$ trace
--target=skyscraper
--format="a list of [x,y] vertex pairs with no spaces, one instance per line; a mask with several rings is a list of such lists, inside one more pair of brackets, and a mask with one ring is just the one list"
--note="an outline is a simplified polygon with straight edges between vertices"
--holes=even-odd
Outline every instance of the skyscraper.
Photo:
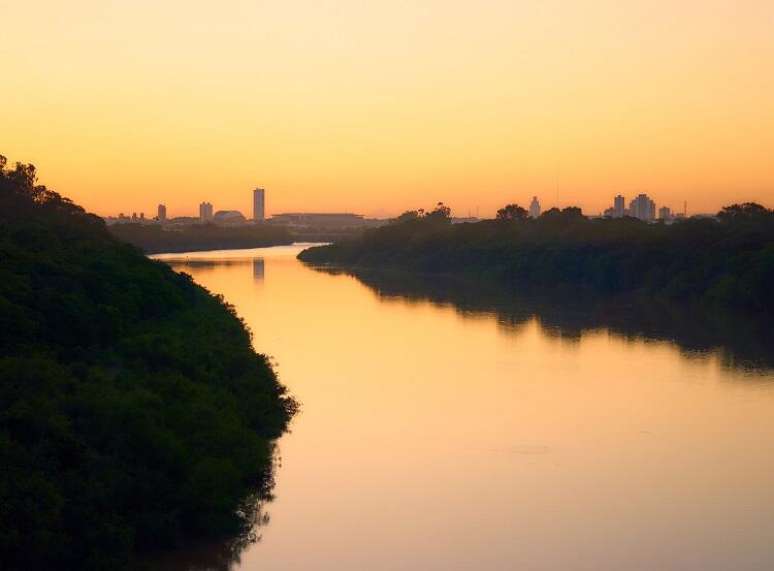
[[536,196],[534,196],[529,207],[529,216],[532,218],[536,218],[540,216],[541,210],[540,204]]
[[161,223],[165,222],[167,218],[167,214],[166,207],[164,204],[159,204],[158,207],[157,214],[157,218],[160,223]]
[[208,202],[202,202],[199,206],[199,216],[201,222],[205,222],[209,221],[213,219],[213,205]]
[[625,199],[623,195],[618,195],[614,197],[613,216],[615,218],[620,218],[624,217],[626,213],[625,204]]
[[253,191],[253,220],[257,222],[261,222],[265,220],[265,192],[263,188],[255,188]]
[[656,209],[655,202],[650,199],[646,194],[641,194],[631,201],[629,211],[629,215],[644,221],[651,221],[655,219],[656,215]]

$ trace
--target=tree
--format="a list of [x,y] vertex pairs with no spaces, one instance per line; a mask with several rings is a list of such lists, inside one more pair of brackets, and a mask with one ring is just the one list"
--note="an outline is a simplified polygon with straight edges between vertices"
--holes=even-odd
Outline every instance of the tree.
[[763,206],[759,204],[751,202],[740,204],[734,204],[725,207],[716,215],[721,222],[729,223],[746,221],[761,220],[765,219],[771,216],[774,211],[770,211]]
[[447,206],[442,202],[438,202],[435,209],[425,215],[425,218],[432,221],[451,222],[451,208]]
[[7,172],[7,175],[11,181],[22,188],[29,189],[33,187],[37,177],[35,165],[17,162],[15,166],[14,170]]
[[567,222],[586,219],[582,212],[582,210],[578,207],[571,206],[560,210],[559,208],[554,207],[542,213],[539,219],[542,220],[553,220]]
[[561,212],[563,218],[568,220],[585,218],[582,213],[581,208],[577,207],[565,207]]
[[509,204],[497,211],[496,219],[502,221],[522,221],[528,218],[528,211],[516,204]]
[[397,223],[402,223],[417,220],[421,218],[424,214],[423,208],[418,210],[409,210],[404,212],[393,221]]
[[132,554],[172,547],[189,538],[221,538],[242,533],[255,519],[256,496],[271,486],[272,442],[283,430],[295,407],[278,381],[267,358],[253,351],[249,331],[230,306],[191,280],[110,236],[101,220],[51,190],[35,185],[35,169],[27,164],[8,169],[0,159],[0,482],[0,566],[4,569],[109,569],[138,568]]

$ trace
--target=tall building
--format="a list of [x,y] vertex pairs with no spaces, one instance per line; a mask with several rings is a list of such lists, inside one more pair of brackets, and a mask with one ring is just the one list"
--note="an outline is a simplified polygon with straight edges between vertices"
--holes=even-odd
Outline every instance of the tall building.
[[205,222],[213,220],[213,207],[211,203],[207,202],[202,202],[199,206],[199,215],[200,221]]
[[664,206],[658,209],[659,214],[658,216],[659,220],[668,221],[672,220],[673,216],[670,208],[666,206]]
[[529,216],[532,218],[536,218],[540,216],[541,210],[540,204],[536,196],[534,195],[529,207]]
[[644,221],[653,221],[656,216],[656,206],[654,201],[649,198],[646,194],[640,194],[630,202],[629,215]]
[[625,200],[624,196],[620,194],[614,197],[613,214],[613,218],[621,218],[626,215]]
[[167,214],[166,207],[164,204],[159,204],[158,207],[157,214],[157,218],[160,223],[166,222],[167,218]]
[[253,220],[257,222],[261,222],[265,220],[265,192],[263,188],[255,188],[253,191]]

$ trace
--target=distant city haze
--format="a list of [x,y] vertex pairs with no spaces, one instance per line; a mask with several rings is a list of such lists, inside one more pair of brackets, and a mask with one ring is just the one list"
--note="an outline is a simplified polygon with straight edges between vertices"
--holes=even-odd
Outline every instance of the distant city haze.
[[643,192],[673,212],[712,212],[729,203],[752,200],[774,207],[774,2],[763,0],[737,2],[570,0],[531,2],[426,0],[412,3],[301,0],[265,3],[228,0],[219,3],[73,0],[0,1],[4,24],[0,47],[3,60],[2,151],[12,161],[33,162],[44,173],[46,184],[100,215],[140,212],[152,217],[164,203],[167,217],[198,216],[198,205],[209,201],[216,209],[254,214],[252,188],[267,189],[266,217],[279,212],[355,212],[370,217],[388,217],[410,208],[428,208],[443,200],[458,215],[491,216],[507,202],[527,207],[536,195],[543,210],[577,204],[588,214],[602,213],[620,193],[628,202]]

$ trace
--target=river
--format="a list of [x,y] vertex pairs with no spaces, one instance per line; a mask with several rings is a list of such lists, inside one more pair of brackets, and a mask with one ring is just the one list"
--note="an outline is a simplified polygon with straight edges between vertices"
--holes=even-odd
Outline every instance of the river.
[[447,292],[440,277],[426,280],[427,292],[396,277],[384,282],[312,269],[295,260],[299,246],[158,256],[230,302],[253,331],[255,348],[273,357],[281,379],[303,405],[289,432],[278,441],[274,499],[264,505],[265,521],[257,530],[260,540],[247,546],[228,567],[243,570],[657,570],[760,570],[774,568],[774,369],[755,360],[702,337],[705,329],[677,335],[650,323],[641,327],[599,317],[564,319],[560,310],[531,312],[528,306],[510,310],[480,298],[476,289]]

